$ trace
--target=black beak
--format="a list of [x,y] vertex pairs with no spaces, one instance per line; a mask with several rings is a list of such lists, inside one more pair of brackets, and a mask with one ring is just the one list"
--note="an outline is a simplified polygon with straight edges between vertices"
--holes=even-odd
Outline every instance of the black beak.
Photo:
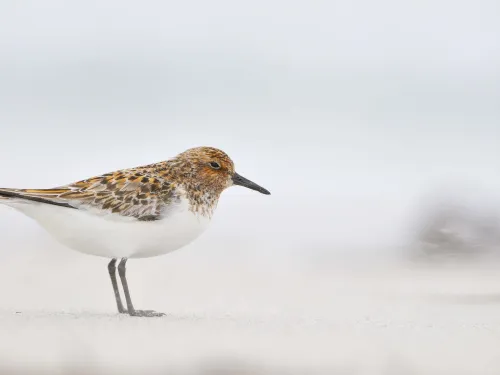
[[232,178],[233,184],[236,185],[242,186],[259,192],[266,195],[270,195],[271,193],[267,190],[251,181],[247,179],[236,173],[235,172]]

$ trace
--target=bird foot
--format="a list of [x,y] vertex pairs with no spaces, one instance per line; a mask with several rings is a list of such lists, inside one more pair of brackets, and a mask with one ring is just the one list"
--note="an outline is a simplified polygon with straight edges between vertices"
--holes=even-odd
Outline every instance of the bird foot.
[[160,312],[157,312],[153,310],[134,310],[128,312],[130,316],[139,317],[158,317],[165,316],[165,314]]

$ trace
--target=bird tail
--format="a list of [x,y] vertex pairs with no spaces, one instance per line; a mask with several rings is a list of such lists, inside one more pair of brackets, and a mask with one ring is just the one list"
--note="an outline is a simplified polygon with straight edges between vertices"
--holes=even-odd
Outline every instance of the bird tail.
[[74,207],[65,202],[61,202],[55,199],[60,194],[68,189],[11,189],[0,188],[0,203],[4,203],[8,204],[11,202],[15,202],[32,203],[32,202],[49,204],[58,206],[74,208]]
[[2,193],[1,188],[0,191],[0,202],[11,199],[11,198],[3,194]]
[[23,190],[19,189],[0,188],[0,203],[3,203],[15,201],[27,201],[34,200],[29,196],[25,195]]
[[0,204],[3,203],[11,202],[12,201],[16,198],[14,195],[15,190],[13,189],[6,189],[0,188]]

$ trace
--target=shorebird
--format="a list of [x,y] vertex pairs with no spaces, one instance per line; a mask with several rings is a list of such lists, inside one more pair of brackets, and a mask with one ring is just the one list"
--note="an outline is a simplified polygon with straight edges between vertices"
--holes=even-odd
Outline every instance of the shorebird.
[[[269,195],[269,191],[236,173],[233,162],[226,153],[218,149],[209,147],[196,147],[188,150],[169,160],[129,169],[120,170],[51,189],[0,189],[0,203],[13,207],[36,221],[59,242],[72,249],[87,254],[110,258],[108,268],[118,311],[133,316],[153,317],[165,315],[151,310],[136,310],[133,306],[126,277],[126,263],[129,258],[142,258],[158,256],[177,250],[197,238],[207,227],[214,213],[221,193],[228,187],[238,185]],[[122,304],[116,276],[116,268],[120,277],[126,302],[126,309]]]

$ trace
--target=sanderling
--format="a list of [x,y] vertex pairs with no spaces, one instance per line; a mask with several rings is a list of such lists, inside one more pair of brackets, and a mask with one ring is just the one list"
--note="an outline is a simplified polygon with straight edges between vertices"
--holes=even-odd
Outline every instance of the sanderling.
[[[208,147],[199,147],[190,149],[169,160],[134,168],[116,171],[52,189],[0,189],[0,202],[19,210],[36,221],[61,243],[79,252],[110,258],[108,268],[119,313],[127,313],[133,316],[160,316],[164,314],[149,310],[137,310],[133,307],[126,277],[126,263],[128,258],[142,258],[162,255],[180,248],[197,238],[206,228],[215,210],[222,191],[235,184],[269,195],[269,191],[236,173],[233,162],[223,151]],[[122,303],[116,277],[116,267],[120,277],[127,305],[126,310]],[[117,267],[116,262],[121,259]]]

